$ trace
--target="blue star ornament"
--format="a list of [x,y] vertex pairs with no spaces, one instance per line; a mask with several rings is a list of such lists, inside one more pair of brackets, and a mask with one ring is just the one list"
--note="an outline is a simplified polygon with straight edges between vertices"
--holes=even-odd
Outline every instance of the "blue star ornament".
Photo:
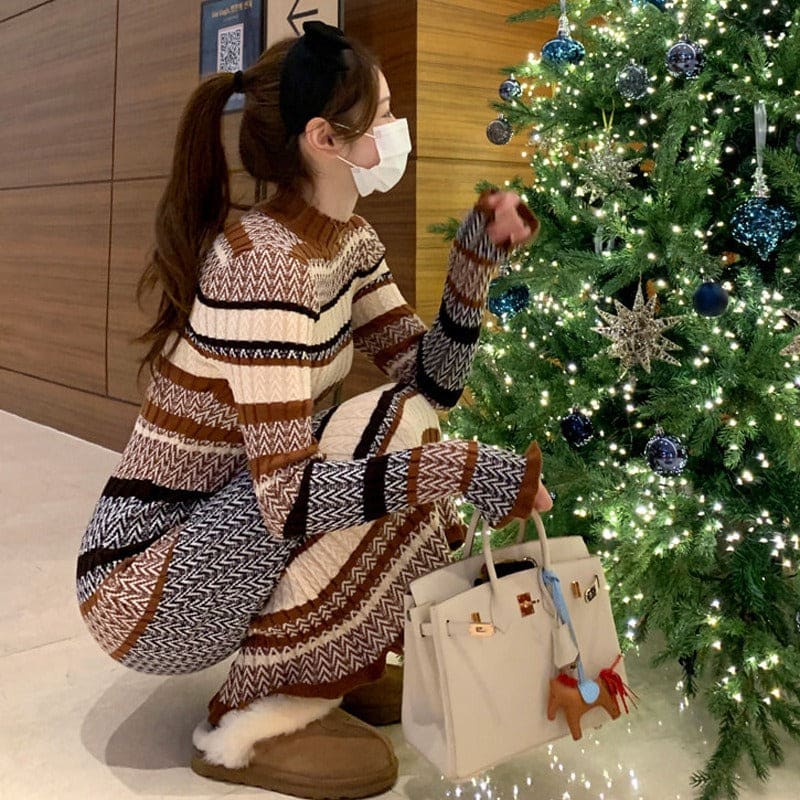
[[754,250],[761,260],[767,260],[780,243],[794,231],[798,221],[788,209],[780,205],[770,205],[767,199],[762,197],[755,197],[748,200],[736,209],[731,219],[731,232],[736,241]]
[[509,288],[500,294],[494,296],[490,296],[488,302],[488,307],[491,312],[499,317],[510,318],[526,308],[530,300],[530,290],[526,285],[520,284]]

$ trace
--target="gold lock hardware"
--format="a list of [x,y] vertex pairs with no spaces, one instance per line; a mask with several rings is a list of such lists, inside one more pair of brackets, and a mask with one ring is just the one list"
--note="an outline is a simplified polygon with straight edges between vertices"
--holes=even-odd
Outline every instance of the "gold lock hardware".
[[481,621],[479,612],[473,612],[471,615],[472,622],[469,627],[470,636],[479,637],[488,637],[494,635],[494,625],[491,623],[484,623]]
[[530,593],[524,593],[517,596],[517,600],[519,605],[521,616],[524,617],[532,615],[535,613],[535,603],[541,602],[539,599],[535,600],[532,599]]

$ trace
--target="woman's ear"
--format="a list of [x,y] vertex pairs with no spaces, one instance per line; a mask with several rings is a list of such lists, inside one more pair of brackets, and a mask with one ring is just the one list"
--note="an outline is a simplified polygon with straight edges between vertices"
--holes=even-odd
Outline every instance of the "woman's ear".
[[305,130],[305,135],[306,143],[313,153],[322,156],[334,156],[338,154],[342,148],[342,144],[334,135],[334,130],[328,121],[320,117],[315,117],[308,121]]

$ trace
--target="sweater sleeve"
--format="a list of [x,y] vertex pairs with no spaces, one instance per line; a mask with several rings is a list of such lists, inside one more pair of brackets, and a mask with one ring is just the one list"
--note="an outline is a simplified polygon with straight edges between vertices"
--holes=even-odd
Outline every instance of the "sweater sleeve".
[[441,441],[370,458],[349,460],[324,460],[312,429],[312,371],[320,357],[313,345],[312,326],[319,312],[307,268],[298,262],[274,264],[267,252],[252,252],[236,258],[251,259],[249,274],[269,275],[282,268],[293,277],[274,281],[277,294],[268,301],[218,301],[199,293],[186,330],[192,345],[212,362],[229,387],[235,406],[257,500],[266,528],[277,537],[297,537],[345,528],[423,503],[459,494],[478,507],[493,524],[530,513],[539,482],[540,454],[534,442],[525,457],[471,441]]
[[[478,342],[490,281],[498,265],[507,256],[507,249],[493,245],[485,229],[494,215],[485,205],[485,192],[459,227],[450,252],[448,273],[438,314],[429,331],[402,296],[384,259],[380,260],[364,278],[354,297],[353,312],[354,344],[393,380],[411,385],[419,390],[436,409],[452,408],[459,400],[469,375]],[[520,209],[534,233],[539,224],[527,209]]]

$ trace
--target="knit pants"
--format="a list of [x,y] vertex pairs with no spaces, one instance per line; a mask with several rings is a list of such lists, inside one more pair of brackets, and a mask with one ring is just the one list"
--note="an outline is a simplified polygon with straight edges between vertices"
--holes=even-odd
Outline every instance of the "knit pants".
[[[327,626],[319,597],[329,597],[332,583],[349,585],[356,606],[380,600],[382,612],[396,616],[377,625],[371,616],[352,628],[354,659],[320,665],[320,682],[337,690],[375,675],[375,666],[402,634],[401,597],[410,579],[448,561],[447,538],[456,539],[462,533],[451,505],[442,515],[436,509],[415,507],[364,526],[322,534],[311,541],[281,540],[267,532],[258,507],[249,470],[245,463],[212,497],[186,502],[147,502],[131,498],[102,497],[84,534],[78,566],[78,594],[85,623],[102,648],[118,661],[136,670],[160,674],[188,673],[208,667],[233,654],[247,640],[252,648],[253,630],[263,632],[265,609],[303,626],[303,614],[314,612],[316,628]],[[392,385],[359,396],[315,416],[315,435],[328,458],[349,458],[376,454],[438,439],[438,418],[428,402],[410,386]],[[294,682],[291,670],[298,667],[290,658],[281,669],[268,657],[262,670],[249,658],[247,679],[241,679],[241,652],[223,703],[216,699],[219,714],[277,690],[292,692],[293,682],[302,687],[298,693],[312,696],[314,652]],[[364,543],[369,540],[370,557],[386,565],[417,535],[427,540],[408,567],[395,569],[391,577],[376,583],[381,568],[363,573]],[[335,546],[331,564],[317,570],[306,555],[328,537]],[[304,554],[292,578],[287,577],[287,568],[294,555]],[[364,626],[377,628],[365,648]],[[277,588],[282,601],[269,607]],[[340,623],[330,612],[331,628]],[[361,547],[361,559],[353,555]]]

